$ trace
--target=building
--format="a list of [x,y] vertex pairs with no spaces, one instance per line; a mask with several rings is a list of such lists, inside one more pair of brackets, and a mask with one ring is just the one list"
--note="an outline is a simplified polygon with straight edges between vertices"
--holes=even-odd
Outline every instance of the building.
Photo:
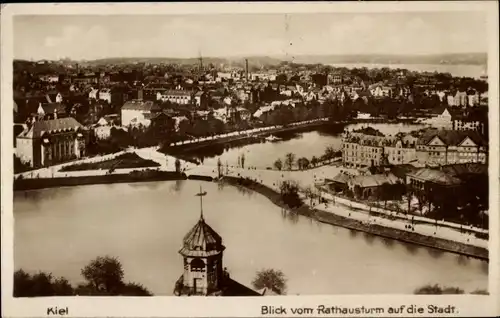
[[487,134],[488,122],[488,113],[486,108],[477,108],[473,110],[462,114],[454,114],[452,117],[452,129],[462,131],[475,131],[483,135]]
[[164,102],[167,101],[178,104],[183,105],[191,104],[193,101],[193,96],[192,92],[188,91],[180,90],[165,90],[167,91],[157,92],[157,100],[160,100]]
[[111,105],[111,99],[112,97],[111,90],[107,88],[103,88],[105,89],[101,89],[98,93],[98,98],[101,100],[107,101],[109,105],[110,103]]
[[207,107],[208,103],[208,98],[207,93],[206,93],[202,91],[197,91],[199,92],[195,93],[193,97],[195,105],[198,107],[202,107],[203,108]]
[[108,139],[111,135],[111,128],[117,126],[119,123],[119,119],[117,114],[112,114],[110,115],[106,115],[100,118],[94,127],[94,133],[97,139],[101,140],[106,139]]
[[382,188],[384,184],[390,186],[396,185],[399,181],[397,177],[390,173],[383,173],[385,174],[362,175],[355,176],[349,179],[347,185],[349,189],[357,199],[375,199],[380,196],[380,190],[386,190]]
[[434,128],[445,129],[452,129],[453,125],[452,117],[452,113],[453,113],[450,108],[446,107],[447,108],[438,108],[438,115],[434,117],[426,119],[421,122],[428,125]]
[[342,140],[342,158],[344,166],[354,168],[376,166],[381,165],[384,154],[384,136],[376,136],[355,132],[353,133],[347,132]]
[[[206,223],[203,214],[203,205],[201,208],[201,212],[199,220],[189,232],[184,236],[182,248],[179,251],[183,258],[183,273],[175,285],[174,290],[174,294],[178,296],[262,296],[259,293],[241,284],[230,278],[226,268],[223,265],[223,253],[226,247],[223,245],[221,236],[211,227]],[[199,197],[202,205],[202,197],[207,193],[200,190]]]
[[122,126],[137,125],[141,124],[145,125],[149,125],[150,121],[150,117],[153,113],[160,112],[161,108],[156,104],[152,101],[146,101],[137,99],[126,102],[121,109],[121,120]]
[[463,163],[486,163],[488,155],[488,144],[478,132],[470,131],[440,130],[432,129],[425,132],[418,140],[416,151],[418,163],[432,165],[443,165]]
[[17,136],[16,149],[17,155],[23,163],[29,164],[32,167],[40,167],[52,165],[69,160],[84,156],[86,143],[83,126],[72,117],[37,121],[27,126],[23,132]]
[[60,103],[43,103],[45,104],[40,103],[38,109],[37,108],[37,113],[40,118],[48,120],[49,119],[54,119],[66,117],[66,107],[64,104]]

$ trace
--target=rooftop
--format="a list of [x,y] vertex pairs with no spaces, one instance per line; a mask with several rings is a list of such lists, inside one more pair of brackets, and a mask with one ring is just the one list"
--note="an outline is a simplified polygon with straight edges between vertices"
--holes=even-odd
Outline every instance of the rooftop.
[[75,131],[84,126],[79,123],[72,117],[67,118],[62,118],[50,120],[46,120],[38,121],[34,122],[31,127],[22,132],[18,137],[25,138],[39,138],[45,133],[54,133],[73,130]]
[[195,225],[185,236],[183,240],[183,246],[179,253],[185,256],[191,256],[206,257],[218,254],[226,248],[222,244],[222,238],[216,231],[207,224],[202,215],[199,220]]
[[457,185],[461,183],[459,179],[443,171],[435,169],[423,168],[419,170],[408,174],[408,176],[424,181],[429,182],[435,183],[443,185]]

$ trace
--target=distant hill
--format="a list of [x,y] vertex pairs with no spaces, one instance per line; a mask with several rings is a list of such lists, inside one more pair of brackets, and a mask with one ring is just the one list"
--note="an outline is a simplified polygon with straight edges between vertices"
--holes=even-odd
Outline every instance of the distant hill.
[[[469,65],[485,65],[487,62],[487,53],[458,53],[456,54],[420,55],[382,55],[374,54],[336,55],[303,55],[293,57],[293,60],[298,63],[341,64],[354,64],[358,63],[363,64],[422,64]],[[288,56],[287,60],[291,60],[292,58]]]
[[[203,57],[203,65],[213,64],[218,65],[223,64],[237,66],[244,66],[246,57],[250,67],[257,67],[277,65],[284,61],[308,64],[415,64],[448,65],[487,65],[487,53],[458,53],[456,54],[418,55],[393,55],[371,54],[333,55],[314,55],[280,56],[216,57]],[[73,62],[91,66],[108,64],[117,65],[140,63],[161,64],[173,64],[194,65],[200,63],[199,58],[137,57],[138,58],[107,58],[85,61],[75,61]],[[16,60],[20,64],[31,64],[32,62]],[[71,62],[65,61],[66,64]]]

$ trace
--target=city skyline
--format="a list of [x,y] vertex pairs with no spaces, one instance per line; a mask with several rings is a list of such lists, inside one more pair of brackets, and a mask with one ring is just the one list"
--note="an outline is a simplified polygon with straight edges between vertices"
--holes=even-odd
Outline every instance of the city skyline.
[[444,12],[410,13],[389,13],[251,14],[233,14],[146,16],[91,16],[87,15],[17,16],[14,20],[14,58],[31,60],[71,58],[87,60],[118,57],[147,57],[192,58],[200,55],[213,57],[261,56],[376,54],[391,55],[422,55],[487,52],[487,37],[476,36],[487,31],[485,14],[481,12]]

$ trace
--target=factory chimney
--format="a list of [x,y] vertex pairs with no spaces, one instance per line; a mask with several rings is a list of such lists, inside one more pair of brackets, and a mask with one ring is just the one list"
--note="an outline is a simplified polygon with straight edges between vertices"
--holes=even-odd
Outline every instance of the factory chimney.
[[248,67],[248,59],[245,59],[245,69],[246,75],[245,73],[246,77],[247,82],[249,78]]

